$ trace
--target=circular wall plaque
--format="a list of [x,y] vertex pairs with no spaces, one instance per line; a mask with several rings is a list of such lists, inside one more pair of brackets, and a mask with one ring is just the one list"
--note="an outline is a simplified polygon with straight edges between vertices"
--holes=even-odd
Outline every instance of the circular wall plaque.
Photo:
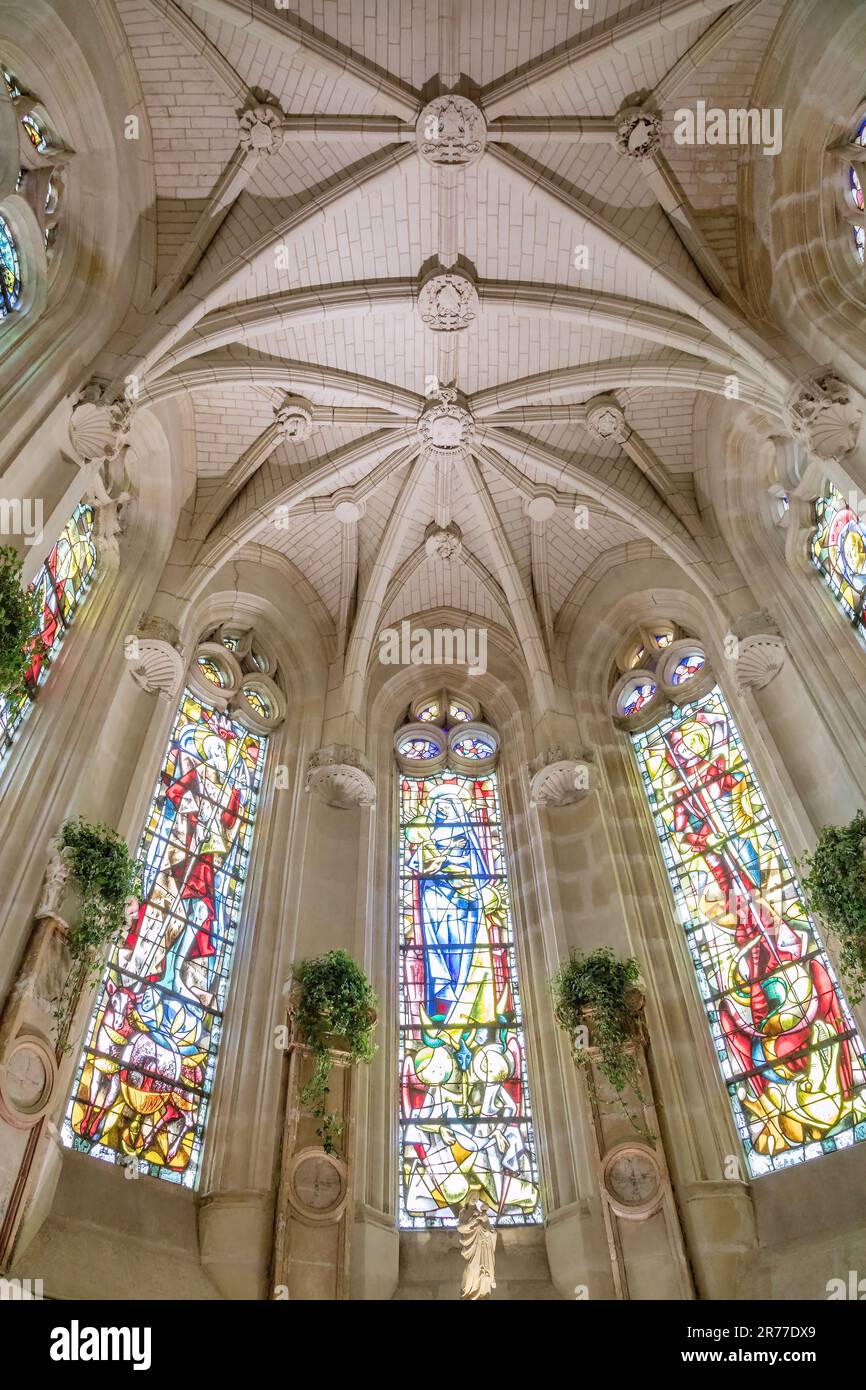
[[312,1220],[333,1220],[339,1215],[345,1205],[347,1193],[347,1174],[345,1166],[340,1159],[317,1148],[310,1147],[300,1151],[293,1160],[289,1176],[290,1198],[292,1204],[300,1214]]
[[639,1219],[649,1216],[656,1210],[662,1199],[663,1187],[662,1175],[655,1154],[647,1147],[630,1143],[621,1146],[609,1153],[604,1160],[602,1178],[611,1206],[618,1215],[628,1219]]

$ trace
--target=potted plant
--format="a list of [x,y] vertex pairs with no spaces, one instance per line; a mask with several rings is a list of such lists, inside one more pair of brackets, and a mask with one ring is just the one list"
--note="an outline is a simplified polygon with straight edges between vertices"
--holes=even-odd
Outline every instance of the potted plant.
[[363,971],[347,953],[341,950],[333,950],[320,956],[296,963],[293,968],[294,985],[290,1007],[298,1033],[315,1058],[313,1074],[300,1093],[300,1100],[320,1122],[317,1132],[327,1153],[335,1152],[335,1139],[342,1132],[345,1122],[343,1117],[326,1109],[333,1050],[347,1053],[350,1065],[371,1062],[375,1052],[372,1035],[377,1019],[377,1001]]
[[68,874],[68,881],[75,893],[76,900],[69,927],[67,946],[71,962],[69,973],[55,1011],[58,1038],[63,1044],[80,993],[88,979],[98,980],[103,966],[106,946],[115,940],[124,923],[129,902],[140,889],[138,864],[131,856],[125,841],[108,825],[101,823],[92,824],[79,817],[65,821],[57,838],[57,849]]
[[0,696],[14,695],[20,690],[24,676],[33,659],[34,649],[39,640],[40,614],[37,596],[33,590],[21,588],[22,561],[13,547],[4,545],[0,549]]
[[798,863],[807,870],[801,881],[807,907],[825,922],[830,933],[837,937],[841,946],[839,964],[848,986],[851,1002],[860,1002],[866,990],[866,815],[861,808],[847,825],[822,827],[814,854],[806,854]]
[[640,969],[635,958],[619,959],[609,947],[600,947],[588,953],[576,950],[560,966],[551,983],[556,1021],[569,1036],[573,1059],[584,1069],[593,1100],[598,1100],[592,1069],[593,1060],[616,1094],[632,1125],[645,1137],[650,1138],[626,1105],[623,1093],[628,1089],[642,1102],[640,1071],[634,1044],[639,1016],[643,1006],[643,994],[639,987]]

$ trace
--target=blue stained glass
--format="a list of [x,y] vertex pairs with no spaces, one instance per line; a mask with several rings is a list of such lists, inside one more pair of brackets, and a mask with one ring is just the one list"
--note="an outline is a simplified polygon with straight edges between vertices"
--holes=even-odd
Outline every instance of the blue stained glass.
[[498,1224],[532,1224],[542,1220],[505,859],[495,773],[475,777],[442,772],[427,778],[404,776],[400,796],[400,1046],[401,1136],[400,1225],[405,1228],[456,1226],[459,1208],[470,1195],[484,1203]]

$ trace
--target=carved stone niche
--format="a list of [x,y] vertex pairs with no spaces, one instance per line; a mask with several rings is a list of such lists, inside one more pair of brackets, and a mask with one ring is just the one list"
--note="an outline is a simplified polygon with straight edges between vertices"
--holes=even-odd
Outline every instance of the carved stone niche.
[[863,417],[862,411],[852,401],[849,386],[829,369],[821,373],[798,382],[790,394],[786,406],[787,420],[792,433],[813,456],[824,461],[840,461],[856,446]]
[[695,1296],[659,1127],[650,1068],[647,1059],[649,1041],[644,1018],[644,996],[636,987],[626,1001],[633,1016],[632,1037],[627,1049],[635,1063],[636,1085],[617,1093],[603,1072],[600,1052],[593,1044],[594,1011],[584,1012],[586,1065],[580,1069],[581,1087],[590,1118],[596,1158],[596,1170],[614,1287],[617,1299],[689,1299]]
[[184,661],[178,629],[171,623],[159,617],[144,617],[135,632],[124,637],[124,652],[131,677],[142,690],[171,702],[178,691],[183,678]]
[[530,778],[530,799],[533,805],[544,807],[569,805],[582,800],[594,789],[592,756],[577,749],[560,745],[554,745],[545,750],[527,765]]
[[370,808],[375,802],[375,786],[372,771],[363,756],[358,751],[347,745],[330,745],[319,749],[311,755],[308,764],[305,789],[315,794],[323,803],[341,809],[349,809],[357,806]]
[[483,112],[472,101],[454,94],[448,94],[434,99],[423,108],[416,123],[416,142],[419,155],[426,162],[435,166],[468,166],[480,159],[486,146],[487,126]]
[[288,1078],[280,1173],[275,1214],[272,1299],[337,1300],[349,1298],[349,1262],[352,1215],[351,1195],[355,1121],[355,1067],[351,1066],[349,1054],[336,1047],[329,1052],[331,1064],[327,1109],[343,1116],[344,1126],[336,1141],[337,1153],[326,1154],[316,1131],[321,1123],[301,1103],[301,1094],[314,1069],[315,1056],[298,1035],[292,1020],[290,982],[284,989],[289,1019]]
[[734,624],[734,634],[738,640],[736,663],[736,682],[738,690],[743,693],[762,689],[771,682],[782,668],[786,655],[786,645],[774,617],[764,610],[759,610]]

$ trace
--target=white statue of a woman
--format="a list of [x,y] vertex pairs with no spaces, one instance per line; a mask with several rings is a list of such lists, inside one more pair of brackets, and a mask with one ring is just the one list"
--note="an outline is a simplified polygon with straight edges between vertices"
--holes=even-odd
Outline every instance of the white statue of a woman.
[[462,1256],[467,1263],[461,1286],[461,1297],[475,1300],[488,1297],[496,1286],[494,1272],[496,1229],[491,1225],[488,1209],[484,1203],[469,1196],[462,1209],[458,1223]]

